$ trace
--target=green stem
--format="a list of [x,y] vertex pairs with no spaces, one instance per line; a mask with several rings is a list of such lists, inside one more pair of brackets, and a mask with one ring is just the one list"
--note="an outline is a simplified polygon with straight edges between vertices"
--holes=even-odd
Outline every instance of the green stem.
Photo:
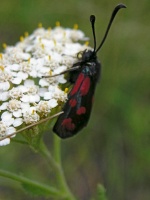
[[23,184],[24,185],[30,185],[31,188],[34,188],[32,187],[37,188],[35,189],[42,192],[42,194],[43,194],[50,197],[50,196],[53,197],[60,197],[61,195],[59,191],[53,187],[48,187],[48,186],[44,184],[40,184],[39,182],[33,181],[27,178],[23,177],[19,175],[14,174],[14,173],[3,170],[0,170],[0,176],[3,177],[8,178],[14,181],[14,180],[19,182]]
[[65,193],[67,192],[69,198],[67,199],[74,200],[75,200],[75,198],[71,192],[69,187],[68,186],[64,173],[61,161],[61,142],[60,138],[57,137],[59,136],[54,135],[54,156],[55,160],[59,166],[59,173],[57,175],[58,180],[60,185],[62,188],[62,189],[64,192]]
[[61,143],[60,138],[54,135],[54,158],[57,163],[61,164]]
[[54,136],[54,159],[52,156],[43,141],[40,146],[40,152],[45,158],[49,163],[50,169],[52,166],[55,171],[56,176],[57,180],[58,183],[61,191],[64,195],[65,200],[75,200],[75,198],[71,192],[67,184],[63,170],[61,163],[61,143],[60,139],[56,136]]
[[44,142],[41,140],[39,149],[39,153],[45,158],[49,165],[49,167],[54,168],[52,169],[57,169],[58,167],[58,166],[51,154]]

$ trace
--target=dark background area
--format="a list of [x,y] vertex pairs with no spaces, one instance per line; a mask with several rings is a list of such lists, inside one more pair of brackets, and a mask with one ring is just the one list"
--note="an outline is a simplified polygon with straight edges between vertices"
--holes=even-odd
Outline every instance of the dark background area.
[[[81,200],[88,200],[95,193],[97,184],[100,183],[104,185],[107,191],[108,200],[149,200],[150,194],[150,127],[150,58],[149,54],[150,50],[150,25],[149,21],[150,17],[150,9],[148,0],[139,1],[131,0],[125,0],[121,2],[126,4],[127,8],[120,11],[115,20],[104,46],[98,54],[102,64],[102,78],[97,87],[93,111],[88,126],[75,137],[62,142],[62,161],[66,177],[73,193]],[[73,27],[73,24],[78,23],[80,29],[91,39],[90,44],[93,47],[93,42],[91,28],[88,17],[92,14],[96,15],[96,32],[98,44],[100,42],[105,30],[114,6],[120,2],[116,0],[112,1],[104,0],[67,0],[61,1],[55,0],[2,0],[0,6],[0,44],[5,42],[10,45],[15,45],[21,35],[28,30],[30,35],[40,21],[46,29],[49,26],[54,27],[56,21],[60,21],[61,25],[65,27]],[[46,163],[36,154],[31,151],[27,146],[23,146],[12,142],[9,146],[0,147],[0,168],[23,174],[23,175],[37,180],[40,179],[44,182],[53,181],[53,174],[46,171]],[[22,190],[20,186],[14,185],[12,181],[6,179],[0,178],[0,200],[10,200],[14,199],[18,200],[43,199],[33,197],[29,198]],[[51,126],[49,132],[45,134],[46,139],[51,149],[53,137]]]

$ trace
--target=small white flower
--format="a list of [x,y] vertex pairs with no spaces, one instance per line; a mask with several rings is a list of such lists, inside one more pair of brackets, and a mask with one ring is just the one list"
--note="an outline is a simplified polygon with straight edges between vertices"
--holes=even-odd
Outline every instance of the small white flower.
[[44,113],[46,116],[49,112],[50,114],[51,108],[49,105],[48,101],[40,101],[37,105],[37,111],[40,113]]
[[[13,127],[10,127],[6,126],[6,124],[4,122],[0,121],[0,138],[2,138],[6,136],[9,136],[10,134],[15,132],[17,130]],[[0,146],[4,146],[10,143],[10,138],[7,138],[1,141],[0,142]]]
[[8,102],[3,102],[5,103],[2,103],[1,107],[0,105],[0,110],[6,110],[7,108]]
[[28,103],[26,103],[22,102],[21,105],[21,109],[22,113],[28,112],[30,108],[30,104]]
[[67,71],[67,67],[63,65],[57,68],[53,71],[53,75],[56,75],[54,74],[59,75],[62,71],[63,73],[66,69]]
[[23,93],[24,93],[21,98],[21,101],[26,103],[28,102],[32,103],[41,101],[40,100],[40,95],[38,93],[39,87],[35,85],[34,86],[34,82],[33,80],[29,80],[27,79],[24,83],[24,87],[21,87]]
[[12,78],[11,73],[4,68],[4,70],[0,70],[0,90],[7,91],[10,87],[10,83],[8,82],[12,80]]
[[[49,86],[49,83],[46,78],[41,78],[39,82],[39,85],[43,87],[48,86]],[[53,77],[53,79],[54,79],[54,78]]]
[[20,76],[22,80],[26,80],[28,78],[28,74],[24,72],[20,71],[20,73],[19,71],[17,75],[19,78]]
[[22,110],[20,109],[16,110],[18,111],[13,111],[13,116],[17,118],[17,117],[21,117],[22,115]]
[[5,146],[9,144],[10,142],[10,138],[7,138],[1,141],[0,142],[0,146]]
[[19,71],[20,69],[20,64],[9,64],[8,66],[7,64],[7,69],[13,72],[14,71]]
[[21,101],[15,100],[17,99],[13,99],[9,101],[7,105],[7,109],[11,112],[16,111],[19,109],[20,109],[21,105]]
[[78,30],[73,30],[70,35],[71,39],[76,42],[76,41],[81,40],[86,40],[89,38],[85,38],[84,33],[82,31]]
[[7,104],[7,109],[10,113],[11,111],[13,115],[15,117],[21,117],[22,116],[21,105],[21,101],[14,99],[10,100]]
[[25,74],[29,74],[30,73],[32,69],[31,68],[30,62],[31,58],[29,61],[27,61],[20,63],[20,67],[21,71],[25,73]]
[[67,82],[67,81],[64,77],[64,75],[60,75],[56,77],[57,82],[63,84]]
[[26,124],[29,124],[34,123],[38,121],[39,121],[40,118],[36,111],[36,108],[34,107],[30,107],[30,109],[26,112],[23,114],[23,119]]
[[22,62],[29,59],[30,58],[30,54],[26,53],[23,52],[23,49],[20,48],[16,46],[17,47],[7,47],[5,50],[8,56],[8,59],[10,64],[14,64]]
[[44,98],[45,100],[49,100],[53,98],[59,100],[63,102],[67,99],[67,94],[60,89],[59,90],[58,86],[51,86],[53,85],[49,86],[48,91],[49,92],[45,92]]
[[4,137],[6,134],[6,130],[7,128],[5,124],[1,121],[0,122],[0,138]]
[[48,89],[51,93],[52,91],[53,97],[53,98],[57,99],[63,102],[67,99],[67,93],[63,91],[57,86],[53,86],[53,89],[50,85]]
[[52,98],[53,96],[51,92],[45,92],[44,97],[45,100],[48,100]]
[[14,120],[15,119],[11,116],[13,116],[12,113],[11,113],[7,111],[3,112],[3,114],[1,116],[2,122],[3,122],[7,125],[5,126],[9,126],[13,124]]
[[9,81],[12,79],[12,75],[11,75],[10,71],[9,71],[5,68],[2,69],[4,70],[0,70],[0,82],[4,82]]
[[24,84],[26,87],[33,86],[35,85],[33,80],[29,79],[25,81],[24,80]]
[[56,99],[52,99],[48,101],[49,107],[51,108],[55,108],[58,104]]
[[22,81],[21,77],[16,77],[14,78],[13,78],[11,82],[14,84],[19,85]]
[[33,94],[33,95],[37,94],[39,88],[37,87],[39,86],[34,85],[30,85],[29,87],[28,85],[28,89],[27,93],[29,94]]
[[22,97],[23,93],[20,88],[21,87],[14,87],[10,90],[9,91],[9,97],[15,99],[20,99],[18,98]]
[[13,77],[11,81],[13,84],[19,85],[22,81],[27,79],[28,78],[28,74],[24,72],[20,71],[18,72],[13,72]]
[[9,92],[7,91],[8,92],[4,92],[0,90],[0,101],[7,101],[9,97]]
[[48,90],[47,88],[39,88],[39,90],[38,94],[42,97],[44,97],[45,92],[49,91]]
[[16,127],[20,126],[23,122],[23,119],[21,118],[16,118],[13,123],[13,126]]
[[39,102],[40,98],[41,97],[37,94],[33,95],[23,95],[21,99],[21,101],[26,103],[31,102],[29,103]]
[[8,81],[0,83],[0,90],[7,91],[10,87],[10,83]]

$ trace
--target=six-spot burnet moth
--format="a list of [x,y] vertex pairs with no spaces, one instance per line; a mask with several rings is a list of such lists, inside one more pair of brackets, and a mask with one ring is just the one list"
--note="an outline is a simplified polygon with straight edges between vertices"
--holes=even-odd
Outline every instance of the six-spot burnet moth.
[[81,60],[79,57],[79,62],[75,63],[70,70],[68,70],[70,74],[70,81],[73,85],[72,89],[71,90],[68,95],[68,99],[64,106],[62,110],[64,111],[58,118],[53,128],[53,130],[59,137],[63,138],[67,138],[72,136],[78,133],[81,129],[87,125],[90,115],[92,107],[93,98],[96,86],[97,83],[100,77],[101,69],[101,65],[97,58],[97,53],[101,48],[106,38],[112,23],[118,11],[122,8],[126,8],[126,6],[122,4],[118,4],[113,11],[104,36],[98,48],[96,50],[96,46],[95,25],[94,27],[95,21],[95,16],[93,15],[90,16],[90,20],[92,28],[93,35],[94,41],[94,49],[92,50],[87,50],[85,49],[82,53],[82,55]]

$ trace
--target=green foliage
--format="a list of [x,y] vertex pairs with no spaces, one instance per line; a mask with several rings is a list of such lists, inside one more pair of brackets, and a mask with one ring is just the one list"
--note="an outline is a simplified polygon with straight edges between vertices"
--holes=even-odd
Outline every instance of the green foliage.
[[[148,200],[150,195],[150,179],[150,159],[149,136],[150,130],[149,126],[150,122],[150,106],[149,101],[150,69],[149,65],[150,61],[149,53],[150,49],[149,26],[149,20],[150,16],[149,7],[149,1],[145,0],[138,3],[134,0],[125,0],[121,3],[127,4],[127,9],[120,12],[115,21],[106,42],[98,56],[102,63],[102,78],[96,92],[94,107],[90,121],[87,127],[77,136],[73,138],[62,142],[62,158],[64,169],[69,185],[74,193],[81,199],[89,199],[95,192],[97,183],[100,182],[105,186],[109,200],[121,199],[128,200],[135,198],[137,200]],[[15,1],[6,0],[1,2],[0,11],[0,43],[15,44],[20,36],[26,31],[32,32],[39,22],[42,22],[44,27],[54,26],[58,19],[64,27],[72,27],[74,23],[78,23],[80,28],[91,38],[90,45],[93,45],[92,35],[89,21],[89,14],[96,14],[96,32],[98,43],[101,39],[112,10],[119,1],[97,0],[86,0],[58,1],[49,1],[13,0]],[[31,153],[27,146],[21,147],[14,143],[6,147],[0,149],[0,167],[9,170],[24,171],[25,174],[34,178],[38,175],[42,181],[53,180],[53,174],[48,170],[42,170],[46,165],[42,160]],[[52,128],[44,136],[47,144],[51,150],[53,146]],[[0,191],[3,196],[7,193],[11,196],[13,192],[10,187],[5,187],[5,190]],[[16,194],[18,198],[24,200],[24,194],[19,189]],[[0,179],[0,186],[4,183]],[[1,199],[9,200],[10,197]]]

